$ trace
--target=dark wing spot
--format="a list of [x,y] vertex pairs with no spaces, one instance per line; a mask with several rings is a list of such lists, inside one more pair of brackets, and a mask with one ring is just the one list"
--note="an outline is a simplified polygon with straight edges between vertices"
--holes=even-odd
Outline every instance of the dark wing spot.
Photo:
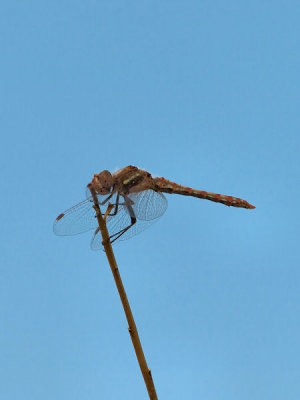
[[62,213],[56,218],[56,221],[58,221],[66,214]]

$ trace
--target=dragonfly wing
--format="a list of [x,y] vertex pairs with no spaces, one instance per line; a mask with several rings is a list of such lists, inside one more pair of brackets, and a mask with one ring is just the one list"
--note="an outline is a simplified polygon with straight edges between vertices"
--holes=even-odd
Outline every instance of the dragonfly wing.
[[137,218],[144,221],[149,221],[158,218],[163,215],[167,208],[168,203],[166,198],[162,193],[151,190],[146,190],[141,192],[135,193],[130,193],[128,197],[135,203],[132,206]]
[[[114,216],[109,216],[107,219],[107,227],[109,235],[110,236],[120,232],[131,224],[131,219],[126,207],[124,206],[119,206],[118,213]],[[138,234],[146,229],[152,225],[158,219],[147,220],[149,221],[137,219],[136,223],[132,226],[123,234],[116,240],[112,243],[115,244],[121,241],[126,240]],[[99,250],[102,246],[102,237],[101,233],[98,228],[94,234],[91,243],[91,248],[94,250]]]
[[138,221],[117,240],[116,239],[116,243],[120,241],[126,240],[140,233],[149,227],[154,223],[158,221],[158,219],[155,219],[147,221],[143,220],[136,220]]
[[[123,205],[119,205],[118,207],[118,211],[116,215],[109,215],[107,218],[106,223],[109,235],[110,236],[111,236],[121,231],[125,228],[131,224],[131,219],[129,214],[127,210]],[[94,234],[91,243],[91,247],[93,250],[97,250],[101,248],[102,246],[102,238],[101,233],[98,228]],[[110,212],[112,213],[115,211],[113,210]]]
[[90,198],[80,203],[65,211],[58,216],[54,222],[53,226],[53,230],[55,234],[60,236],[69,235],[74,235],[85,232],[89,230],[94,229],[98,226],[96,215],[96,213],[93,207],[93,201],[91,197]]

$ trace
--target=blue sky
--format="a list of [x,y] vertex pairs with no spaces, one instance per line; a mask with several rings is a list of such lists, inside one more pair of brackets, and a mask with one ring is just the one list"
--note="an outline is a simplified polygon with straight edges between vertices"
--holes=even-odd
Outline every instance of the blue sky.
[[132,347],[120,301],[104,253],[91,251],[89,245],[92,233],[63,238],[53,235],[52,222],[59,213],[84,199],[86,186],[94,174],[104,169],[112,170],[131,164],[184,185],[243,198],[257,206],[255,210],[238,209],[198,199],[168,195],[168,210],[159,222],[141,234],[114,247],[116,256],[157,391],[159,399],[254,400],[297,400],[300,395],[300,322],[299,219],[299,69],[299,2],[190,1],[186,2],[146,1],[54,1],[2,2],[0,15],[1,43],[1,195],[0,310],[1,381],[0,398],[5,400],[36,399],[52,400],[147,399],[147,394]]

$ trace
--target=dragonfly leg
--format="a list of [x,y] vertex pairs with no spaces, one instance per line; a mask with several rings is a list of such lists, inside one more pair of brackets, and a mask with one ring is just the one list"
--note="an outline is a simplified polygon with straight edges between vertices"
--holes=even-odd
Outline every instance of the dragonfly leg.
[[[126,207],[129,213],[131,220],[131,224],[119,231],[120,232],[115,233],[112,235],[110,236],[111,244],[112,243],[116,241],[118,239],[128,230],[136,223],[137,219],[135,215],[134,211],[132,207],[132,200],[124,196],[125,204],[124,204]],[[115,239],[111,240],[113,238]]]
[[105,213],[103,217],[103,218],[106,223],[106,219],[110,212],[115,206],[112,204],[110,203],[109,202]]
[[[137,218],[131,218],[131,224],[126,227],[120,231],[110,236],[111,243],[113,243],[118,239],[128,230],[135,224],[137,220],[135,219]],[[114,236],[115,238],[112,240],[111,240]]]
[[[112,196],[113,196],[115,192],[114,190],[114,186],[113,185],[112,192],[104,201],[103,201],[98,204],[101,205],[101,206],[106,204],[108,200],[110,200]],[[119,193],[117,194],[116,203],[118,203],[119,199]]]
[[[135,204],[134,203],[130,198],[126,199],[125,203],[120,203],[119,199],[120,195],[119,192],[117,193],[116,202],[114,203],[108,203],[115,206],[114,209],[113,213],[110,213],[106,215],[109,216],[115,216],[117,214],[119,205],[124,205],[128,208],[131,204]],[[132,211],[133,215],[134,215],[133,209]],[[105,200],[105,201],[106,202],[108,199]]]
[[[109,205],[113,205],[114,206],[113,209],[114,209],[113,213],[107,213],[107,210],[106,213],[101,215],[105,216],[105,220],[107,216],[114,216],[116,215],[118,211],[118,207],[120,203],[119,202],[119,193],[117,193],[116,201],[115,205],[114,203],[109,203]],[[102,202],[98,205],[103,205],[111,198],[114,193],[112,193]],[[95,217],[96,219],[96,216]]]
[[[119,193],[118,191],[116,199],[116,203],[114,204],[112,205],[114,205],[114,209],[113,213],[110,213],[106,215],[108,216],[114,216],[116,215],[118,211],[118,207],[120,203],[119,202]],[[109,204],[111,204],[110,202]]]
[[112,192],[105,200],[99,203],[99,205],[105,205],[109,199],[113,196],[114,192]]

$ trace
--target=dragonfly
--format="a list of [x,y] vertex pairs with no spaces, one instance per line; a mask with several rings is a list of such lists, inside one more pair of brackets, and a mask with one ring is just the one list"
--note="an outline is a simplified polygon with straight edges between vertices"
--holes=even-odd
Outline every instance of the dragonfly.
[[146,229],[163,215],[167,208],[167,200],[163,193],[184,195],[208,200],[230,206],[248,209],[256,208],[245,200],[235,197],[198,190],[183,186],[161,177],[152,177],[151,173],[134,166],[128,166],[113,173],[106,170],[94,175],[92,181],[86,187],[86,200],[83,201],[58,215],[53,226],[54,233],[59,236],[74,235],[94,229],[95,230],[91,243],[91,248],[96,251],[102,247],[102,240],[95,209],[93,208],[95,199],[92,195],[93,192],[100,207],[111,205],[112,210],[108,213],[106,221],[111,243],[115,243],[130,238]]

